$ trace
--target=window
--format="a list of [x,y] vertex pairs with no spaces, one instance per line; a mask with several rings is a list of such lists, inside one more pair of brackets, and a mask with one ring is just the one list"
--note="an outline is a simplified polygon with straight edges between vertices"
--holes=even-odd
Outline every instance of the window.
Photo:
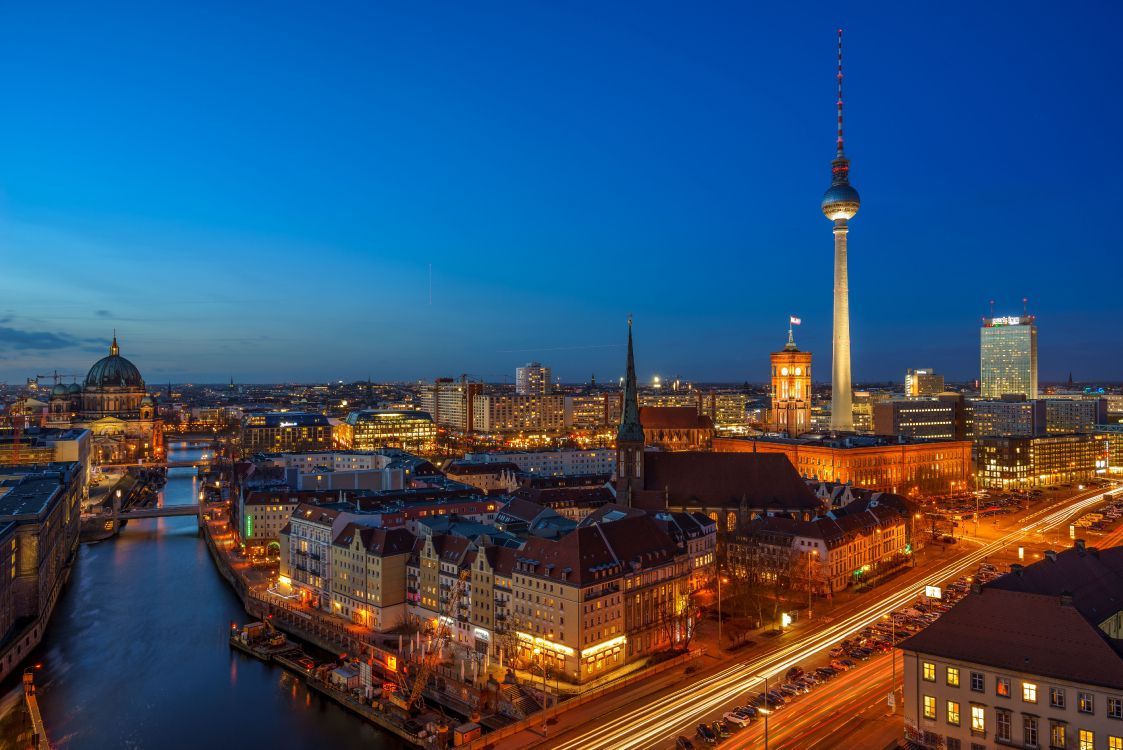
[[948,737],[946,740],[946,750],[962,750],[962,744],[960,739],[956,738]]
[[1107,714],[1109,718],[1118,719],[1123,719],[1123,698],[1115,697],[1109,697],[1106,699],[1107,705]]
[[1050,728],[1050,747],[1062,748],[1066,747],[1066,724],[1053,722]]
[[1027,747],[1038,747],[1038,718],[1031,716],[1023,716],[1023,744]]
[[1094,712],[1094,698],[1092,693],[1082,692],[1078,692],[1078,711],[1082,713],[1091,714]]
[[960,683],[959,669],[954,667],[947,667],[946,672],[946,684],[949,686],[958,687]]
[[924,662],[922,666],[922,677],[924,681],[935,682],[935,663]]
[[1027,703],[1037,703],[1037,687],[1035,683],[1023,682],[1023,701]]
[[1123,750],[1123,738],[1116,736],[1109,736],[1108,741],[1108,750]]
[[1011,716],[1010,712],[1002,709],[996,709],[996,725],[995,736],[996,740],[1011,741]]
[[1081,729],[1078,734],[1079,744],[1079,750],[1095,750],[1094,745],[1094,732],[1089,730]]
[[1009,698],[1011,695],[1011,682],[1010,678],[1004,677],[996,677],[996,696]]
[[1064,688],[1050,687],[1049,691],[1050,697],[1050,706],[1058,708],[1065,708],[1065,693]]
[[954,726],[960,726],[960,705],[958,702],[949,700],[946,705],[947,719],[947,723]]
[[971,685],[971,690],[978,692],[984,692],[985,689],[984,684],[984,677],[983,673],[971,671],[970,675]]
[[971,729],[973,733],[985,733],[985,709],[983,706],[973,705],[971,708]]

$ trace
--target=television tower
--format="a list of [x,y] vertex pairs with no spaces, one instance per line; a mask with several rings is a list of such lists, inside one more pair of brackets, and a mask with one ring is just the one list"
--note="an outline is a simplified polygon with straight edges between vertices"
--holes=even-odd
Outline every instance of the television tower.
[[831,431],[853,431],[852,385],[851,378],[847,245],[848,221],[857,213],[860,203],[858,192],[849,184],[849,162],[844,153],[843,132],[843,113],[842,30],[838,29],[838,88],[837,109],[838,113],[837,152],[832,164],[832,184],[822,198],[821,207],[824,215],[834,222],[834,282]]

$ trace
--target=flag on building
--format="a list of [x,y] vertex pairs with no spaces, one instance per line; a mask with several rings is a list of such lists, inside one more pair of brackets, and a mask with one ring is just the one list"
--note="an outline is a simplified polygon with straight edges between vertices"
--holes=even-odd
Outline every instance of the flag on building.
[[799,325],[801,324],[801,320],[799,317],[791,316],[790,317],[790,324],[795,325]]

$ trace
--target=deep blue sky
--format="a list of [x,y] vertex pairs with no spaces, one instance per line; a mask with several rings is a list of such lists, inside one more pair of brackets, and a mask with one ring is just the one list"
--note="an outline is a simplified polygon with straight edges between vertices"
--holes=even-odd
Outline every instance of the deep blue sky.
[[863,204],[849,234],[854,378],[899,379],[907,367],[933,366],[954,378],[977,377],[978,320],[995,298],[1001,312],[1020,312],[1022,296],[1039,316],[1041,378],[1116,379],[1123,377],[1115,278],[1120,274],[1118,201],[1123,149],[1118,3],[968,3],[933,6],[904,3],[208,3],[3,3],[0,16],[0,380],[18,381],[38,371],[84,372],[117,326],[123,348],[149,380],[408,379],[468,373],[498,380],[526,359],[542,359],[567,381],[621,374],[626,315],[634,312],[640,373],[710,380],[764,380],[769,352],[783,344],[789,313],[803,317],[798,342],[815,353],[820,379],[829,377],[832,253],[830,223],[818,212],[833,153],[835,28],[846,28],[847,149]]

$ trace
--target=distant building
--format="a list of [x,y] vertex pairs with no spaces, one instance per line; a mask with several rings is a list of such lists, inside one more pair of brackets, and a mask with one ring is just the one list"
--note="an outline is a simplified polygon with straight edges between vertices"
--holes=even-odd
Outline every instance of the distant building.
[[789,339],[783,350],[771,354],[771,421],[773,429],[794,437],[811,430],[811,408],[812,392],[811,369],[812,353],[799,351],[795,343],[791,328],[789,328]]
[[597,429],[616,425],[620,419],[621,399],[618,392],[597,392],[569,395],[564,395],[564,423],[567,429]]
[[357,450],[375,450],[386,447],[391,447],[419,453],[431,453],[436,446],[437,428],[430,414],[423,411],[393,410],[361,410],[350,412],[342,424],[342,447]]
[[317,505],[301,503],[292,514],[289,522],[279,533],[280,560],[278,580],[282,591],[290,590],[298,596],[303,604],[326,611],[333,611],[332,570],[332,544],[343,529],[351,523],[374,527],[378,521],[377,515],[355,513],[352,505],[344,503]]
[[77,552],[80,528],[80,503],[84,488],[84,470],[77,461],[29,466],[0,466],[0,679],[7,678],[39,643],[69,574],[69,567]]
[[1047,424],[1047,409],[1045,400],[1027,400],[1025,396],[1020,394],[1006,394],[1001,399],[976,401],[972,403],[974,434],[976,439],[988,437],[1005,436],[1034,436],[1046,434]]
[[914,397],[931,396],[943,392],[945,387],[944,375],[936,374],[932,368],[918,368],[907,370],[904,382],[904,390],[905,396]]
[[473,396],[473,430],[485,433],[524,432],[559,433],[565,431],[565,398],[562,394],[536,395],[520,395],[481,393]]
[[418,392],[418,397],[422,410],[430,414],[433,420],[438,426],[461,432],[471,432],[474,428],[474,397],[483,391],[482,383],[469,383],[466,377],[458,381],[448,378],[438,378],[431,384],[423,385]]
[[901,436],[912,438],[951,440],[963,440],[967,438],[965,406],[962,396],[958,394],[950,394],[940,397],[921,397],[883,401],[873,405],[873,433],[882,436]]
[[713,420],[707,415],[701,414],[696,407],[686,406],[679,407],[669,406],[644,406],[639,409],[639,415],[643,430],[645,444],[670,451],[694,451],[711,449],[714,434]]
[[404,624],[406,620],[406,565],[414,545],[414,535],[405,529],[370,528],[356,523],[349,523],[343,527],[332,541],[331,560],[332,613],[373,630],[386,630]]
[[537,451],[512,451],[472,452],[465,455],[465,461],[484,463],[513,463],[520,472],[541,476],[610,475],[615,467],[615,453],[610,449],[561,449]]
[[1007,490],[1049,486],[1090,480],[1100,473],[1106,473],[1108,457],[1108,441],[1099,436],[1088,434],[1006,437],[983,437],[977,439],[977,482],[979,487]]
[[18,440],[15,430],[7,428],[0,429],[0,466],[77,462],[82,466],[82,483],[84,488],[89,483],[92,439],[90,430],[83,428],[43,428],[33,427],[19,431]]
[[1123,578],[1123,546],[1098,551],[1077,540],[1076,547],[1059,553],[1047,552],[1045,559],[1027,567],[1013,565],[1013,571],[982,587],[977,586],[939,619],[901,643],[904,669],[904,739],[909,747],[965,750],[984,747],[1112,749],[1123,747],[1123,616],[1120,603],[1120,582]]
[[325,415],[300,412],[271,412],[248,414],[243,418],[241,429],[241,448],[243,454],[291,452],[324,451],[333,449],[332,425]]
[[1037,331],[1034,315],[984,318],[980,334],[980,394],[983,399],[996,400],[1008,394],[1020,394],[1031,400],[1038,397]]
[[453,461],[445,469],[445,474],[451,479],[471,485],[485,492],[512,492],[517,486],[517,476],[520,467],[510,462],[491,462]]
[[1056,434],[1093,432],[1097,425],[1107,422],[1107,400],[1102,398],[1083,398],[1079,399],[1059,398],[1046,398],[1046,431],[1050,434]]
[[537,362],[531,362],[524,366],[516,368],[516,394],[521,396],[542,395],[550,394],[553,389],[551,378],[551,369]]
[[806,435],[797,439],[769,437],[751,438],[715,438],[714,451],[785,455],[801,476],[832,482],[852,483],[856,486],[909,496],[939,495],[965,491],[970,488],[972,476],[972,445],[970,441],[928,440],[866,436],[831,437],[824,435]]

